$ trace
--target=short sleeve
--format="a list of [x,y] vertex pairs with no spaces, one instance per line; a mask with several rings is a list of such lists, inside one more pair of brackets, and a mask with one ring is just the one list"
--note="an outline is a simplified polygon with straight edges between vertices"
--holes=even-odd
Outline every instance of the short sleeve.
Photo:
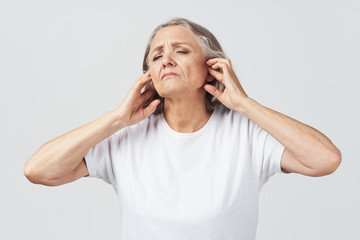
[[110,184],[114,185],[116,181],[116,171],[115,167],[116,157],[119,147],[119,144],[121,135],[121,131],[119,131],[106,138],[94,146],[88,151],[84,157],[89,173],[89,177],[93,177],[101,179]]
[[257,163],[254,165],[258,167],[257,172],[259,172],[260,182],[263,184],[273,175],[276,173],[284,173],[281,169],[281,159],[283,152],[285,148],[280,142],[259,126],[254,122],[250,120],[250,125],[252,129],[252,152],[253,160]]

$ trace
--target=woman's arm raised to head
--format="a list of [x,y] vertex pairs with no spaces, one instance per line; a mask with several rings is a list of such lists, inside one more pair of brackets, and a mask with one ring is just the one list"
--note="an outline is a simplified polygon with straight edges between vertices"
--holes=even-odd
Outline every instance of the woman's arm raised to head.
[[41,184],[49,186],[56,186],[73,181],[88,174],[84,167],[86,167],[82,161],[86,153],[96,144],[125,126],[121,121],[117,120],[114,112],[109,112],[96,120],[84,125],[58,137],[40,146],[36,152],[26,161],[24,168],[24,174],[30,181],[37,184]]
[[32,183],[41,184],[49,186],[56,186],[71,182],[88,175],[84,157],[89,150],[98,143],[123,128],[135,124],[144,119],[154,112],[160,101],[156,100],[152,101],[145,109],[141,105],[154,93],[154,88],[150,88],[141,94],[141,90],[147,82],[151,81],[151,77],[148,72],[136,80],[134,85],[120,105],[116,110],[107,113],[95,120],[60,136],[42,145],[26,162],[24,168],[24,174]]
[[[267,132],[280,142],[285,148],[281,160],[281,165],[282,171],[287,173],[294,172],[309,176],[322,176],[330,174],[336,170],[342,161],[341,151],[327,137],[318,130],[278,112],[268,108],[258,103],[254,100],[248,97],[241,85],[233,70],[230,59],[214,58],[206,62],[209,66],[208,71],[213,77],[224,84],[226,88],[223,92],[209,84],[204,85],[205,90],[213,95],[229,108],[237,111],[256,123]],[[223,73],[217,71],[214,69],[221,69]],[[207,81],[214,81],[211,77]]]

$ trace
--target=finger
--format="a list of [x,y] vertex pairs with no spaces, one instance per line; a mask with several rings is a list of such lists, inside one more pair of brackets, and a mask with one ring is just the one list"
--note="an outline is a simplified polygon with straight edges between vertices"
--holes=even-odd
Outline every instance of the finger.
[[220,58],[213,58],[206,61],[207,66],[208,65],[212,65],[216,63],[219,59]]
[[206,63],[209,65],[212,65],[219,62],[224,63],[227,65],[229,66],[227,67],[232,67],[231,61],[230,59],[222,58],[211,58],[213,59],[209,59]]
[[135,83],[143,81],[145,79],[151,78],[151,75],[149,70],[142,75],[136,79]]
[[212,69],[220,69],[224,71],[225,70],[227,70],[228,72],[229,68],[229,67],[226,63],[222,62],[218,62],[211,66]]
[[216,79],[221,82],[223,82],[223,74],[218,71],[215,71],[217,70],[210,68],[212,67],[208,67],[208,72]]
[[156,99],[152,101],[147,107],[143,109],[144,118],[145,118],[149,116],[155,111],[157,107],[160,102],[160,100],[158,99]]
[[206,64],[210,66],[218,62],[219,60],[220,62],[220,58],[211,58],[213,59],[208,59],[210,60],[206,61]]
[[141,101],[145,101],[146,100],[150,97],[151,97],[151,95],[155,92],[155,88],[154,87],[150,87],[152,88],[149,88],[141,94]]
[[141,90],[145,85],[147,83],[153,79],[150,77],[144,77],[142,78],[141,78],[137,81],[136,81],[134,85],[134,89],[136,92],[140,92]]
[[211,84],[206,84],[205,86],[204,84],[204,89],[208,92],[214,96],[218,99],[220,100],[221,99],[221,95],[224,94],[214,86],[210,85]]

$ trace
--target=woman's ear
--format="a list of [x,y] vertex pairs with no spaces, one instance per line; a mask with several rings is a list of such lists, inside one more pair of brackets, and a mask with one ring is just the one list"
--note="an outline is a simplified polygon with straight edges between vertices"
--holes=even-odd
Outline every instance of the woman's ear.
[[208,82],[212,82],[215,78],[210,74],[208,72],[208,74],[206,78],[207,83]]

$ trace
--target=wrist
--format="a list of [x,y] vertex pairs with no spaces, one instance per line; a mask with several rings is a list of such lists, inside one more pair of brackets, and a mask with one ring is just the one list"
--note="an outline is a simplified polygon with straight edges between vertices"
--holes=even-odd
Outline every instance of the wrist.
[[123,121],[121,117],[119,117],[116,111],[111,111],[105,114],[111,119],[111,125],[114,130],[115,128],[115,131],[117,131],[123,128],[127,127],[127,125],[125,121]]
[[236,110],[244,116],[250,119],[251,112],[252,106],[255,101],[252,99],[248,97],[244,97],[241,101],[236,108]]

